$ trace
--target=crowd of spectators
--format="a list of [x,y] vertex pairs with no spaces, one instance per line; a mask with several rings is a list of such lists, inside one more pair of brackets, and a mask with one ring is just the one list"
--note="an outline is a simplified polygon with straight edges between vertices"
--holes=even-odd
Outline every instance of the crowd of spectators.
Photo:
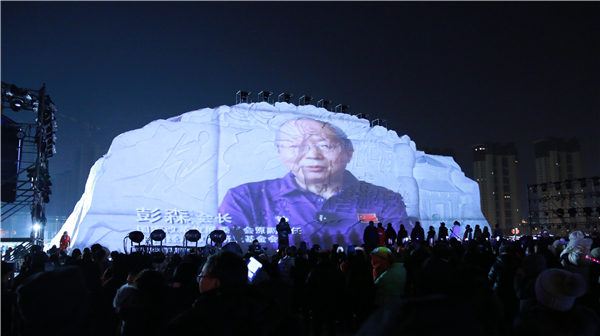
[[[462,237],[455,230],[458,223],[450,230],[441,224],[437,234],[432,226],[427,233],[418,223],[410,233],[402,226],[397,233],[391,225],[370,223],[365,229],[362,246],[308,246],[303,242],[298,247],[281,245],[276,254],[270,256],[252,244],[245,255],[237,243],[229,243],[210,257],[195,253],[166,255],[161,252],[123,254],[96,244],[82,250],[74,249],[69,254],[57,247],[45,252],[37,245],[25,258],[17,276],[11,263],[2,261],[2,299],[1,334],[10,336],[45,335],[89,335],[93,336],[168,335],[448,335],[532,336],[539,335],[600,335],[600,237],[576,231],[565,237],[552,237],[546,233],[538,236],[523,236],[516,240],[505,239],[496,229],[491,237],[487,227],[462,230]],[[247,261],[254,257],[262,266],[249,281]]]

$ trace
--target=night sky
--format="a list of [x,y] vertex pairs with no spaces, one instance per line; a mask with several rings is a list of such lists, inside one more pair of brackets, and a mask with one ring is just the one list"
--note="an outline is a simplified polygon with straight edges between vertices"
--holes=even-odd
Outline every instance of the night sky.
[[[51,174],[61,173],[73,164],[75,148],[90,127],[97,144],[107,149],[115,135],[142,127],[155,119],[164,119],[201,108],[235,104],[235,94],[239,89],[251,91],[253,100],[260,90],[294,93],[294,102],[304,94],[349,105],[351,113],[369,113],[371,117],[387,119],[389,128],[416,141],[417,148],[452,148],[466,176],[473,177],[471,146],[484,141],[517,143],[523,185],[535,182],[533,142],[548,137],[581,138],[585,176],[600,175],[600,2],[591,2],[273,2],[1,2],[1,7],[1,80],[24,88],[39,89],[44,82],[58,110],[58,152],[51,160]],[[18,121],[32,122],[34,118],[29,112],[4,112]]]

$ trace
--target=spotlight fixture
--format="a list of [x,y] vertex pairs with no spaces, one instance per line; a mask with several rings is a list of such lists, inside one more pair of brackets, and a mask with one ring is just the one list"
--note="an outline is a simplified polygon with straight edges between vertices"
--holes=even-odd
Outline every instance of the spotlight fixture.
[[356,117],[360,119],[363,119],[370,120],[370,118],[369,114],[362,113],[358,113],[357,115],[356,113]]
[[226,240],[227,237],[225,232],[222,230],[213,230],[209,235],[210,238],[212,242],[214,242],[218,249],[222,247],[222,243]]
[[142,242],[144,238],[144,234],[140,231],[133,231],[128,234],[128,238],[133,242],[138,243],[138,244]]
[[547,184],[545,183],[543,183],[540,185],[542,192],[546,192],[547,190]]
[[530,188],[532,192],[533,193],[537,193],[537,185],[532,185]]
[[196,242],[201,238],[201,234],[198,230],[192,229],[190,230],[189,230],[185,233],[185,237],[186,241],[192,242]]
[[293,96],[293,94],[287,93],[281,93],[278,97],[278,102],[283,102],[290,103]]
[[347,114],[349,114],[348,110],[350,107],[349,105],[339,104],[335,106],[335,112]]
[[561,182],[554,182],[553,184],[555,189],[558,190],[562,189],[561,188]]
[[387,129],[387,120],[385,119],[373,119],[375,120],[371,121],[371,127],[377,126],[381,126]]
[[314,98],[309,96],[304,95],[299,98],[299,105],[303,106],[305,105],[309,105],[310,101]]
[[560,230],[562,229],[562,226],[561,225],[557,225],[557,229]]
[[586,216],[588,217],[592,216],[592,212],[593,212],[591,207],[584,207],[583,210]]
[[596,187],[600,186],[600,177],[596,177],[598,176],[591,178],[593,182],[593,186]]
[[270,103],[269,98],[272,94],[272,92],[266,91],[262,91],[258,93],[258,101],[261,102],[265,102]]
[[562,218],[564,215],[564,209],[560,208],[559,207],[556,211],[557,216],[560,218]]
[[325,109],[329,111],[328,107],[332,102],[333,101],[329,100],[320,99],[317,103],[317,107],[320,107]]
[[570,208],[569,207],[568,212],[570,216],[571,217],[575,217],[577,213],[577,209],[575,208]]
[[572,185],[572,180],[566,180],[564,181],[566,189],[571,189]]
[[581,188],[585,188],[587,185],[587,179],[585,178],[581,178],[579,179],[578,179]]
[[161,242],[166,238],[166,234],[164,230],[160,229],[155,229],[157,230],[152,231],[150,235],[150,237],[152,240],[153,241],[159,241]]
[[11,99],[10,105],[11,109],[15,112],[19,112],[21,109],[23,105],[23,101],[19,99],[13,99],[12,101]]
[[236,104],[245,103],[249,103],[249,102],[248,98],[251,93],[250,91],[245,91],[239,90],[236,94]]

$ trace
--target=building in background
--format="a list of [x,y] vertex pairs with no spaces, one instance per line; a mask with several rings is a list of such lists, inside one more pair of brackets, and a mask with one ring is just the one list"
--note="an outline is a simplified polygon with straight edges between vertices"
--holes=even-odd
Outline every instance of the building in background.
[[497,224],[502,228],[504,235],[509,235],[512,229],[518,227],[521,223],[523,219],[522,211],[520,211],[520,197],[519,182],[518,159],[517,150],[513,142],[503,145],[496,143],[481,143],[471,147],[473,148],[474,170],[474,177],[480,188],[481,205],[483,214],[492,228]]
[[551,137],[547,139],[541,140],[534,142],[537,184],[560,182],[576,179],[584,177],[582,172],[581,153],[579,139],[564,140]]
[[567,235],[572,230],[583,230],[587,232],[596,231],[600,212],[596,198],[600,196],[598,177],[587,178],[583,176],[580,144],[577,138],[567,140],[552,137],[534,142],[536,173],[537,184],[528,186],[528,196],[530,204],[530,220],[533,224],[533,230],[545,229],[559,236]]

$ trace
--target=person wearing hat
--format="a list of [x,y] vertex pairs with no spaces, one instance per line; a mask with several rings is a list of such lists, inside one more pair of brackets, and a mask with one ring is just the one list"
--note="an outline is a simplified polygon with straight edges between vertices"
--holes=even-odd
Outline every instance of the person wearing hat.
[[373,268],[374,282],[377,289],[376,296],[376,304],[382,306],[390,302],[399,300],[404,292],[404,286],[406,282],[406,271],[403,264],[395,261],[395,257],[390,249],[386,247],[379,247],[371,252],[371,256]]
[[588,308],[574,304],[576,299],[586,293],[586,283],[584,278],[579,274],[560,269],[547,269],[538,276],[535,286],[535,292],[538,305],[528,310],[520,312],[515,319],[513,326],[514,335],[518,336],[525,335],[588,335],[600,335],[600,319],[594,311]]
[[595,263],[594,261],[590,266],[590,275],[589,280],[590,290],[590,294],[594,295],[599,298],[600,294],[600,264],[597,262],[600,261],[600,247],[595,247],[597,248],[592,249],[590,254],[591,258],[597,259]]
[[590,288],[589,283],[590,273],[589,275],[590,267],[593,262],[588,258],[591,252],[592,239],[586,237],[582,231],[574,231],[569,236],[569,241],[566,248],[560,254],[561,263],[565,270],[567,270],[571,272],[580,274],[586,282],[587,293],[589,293]]

